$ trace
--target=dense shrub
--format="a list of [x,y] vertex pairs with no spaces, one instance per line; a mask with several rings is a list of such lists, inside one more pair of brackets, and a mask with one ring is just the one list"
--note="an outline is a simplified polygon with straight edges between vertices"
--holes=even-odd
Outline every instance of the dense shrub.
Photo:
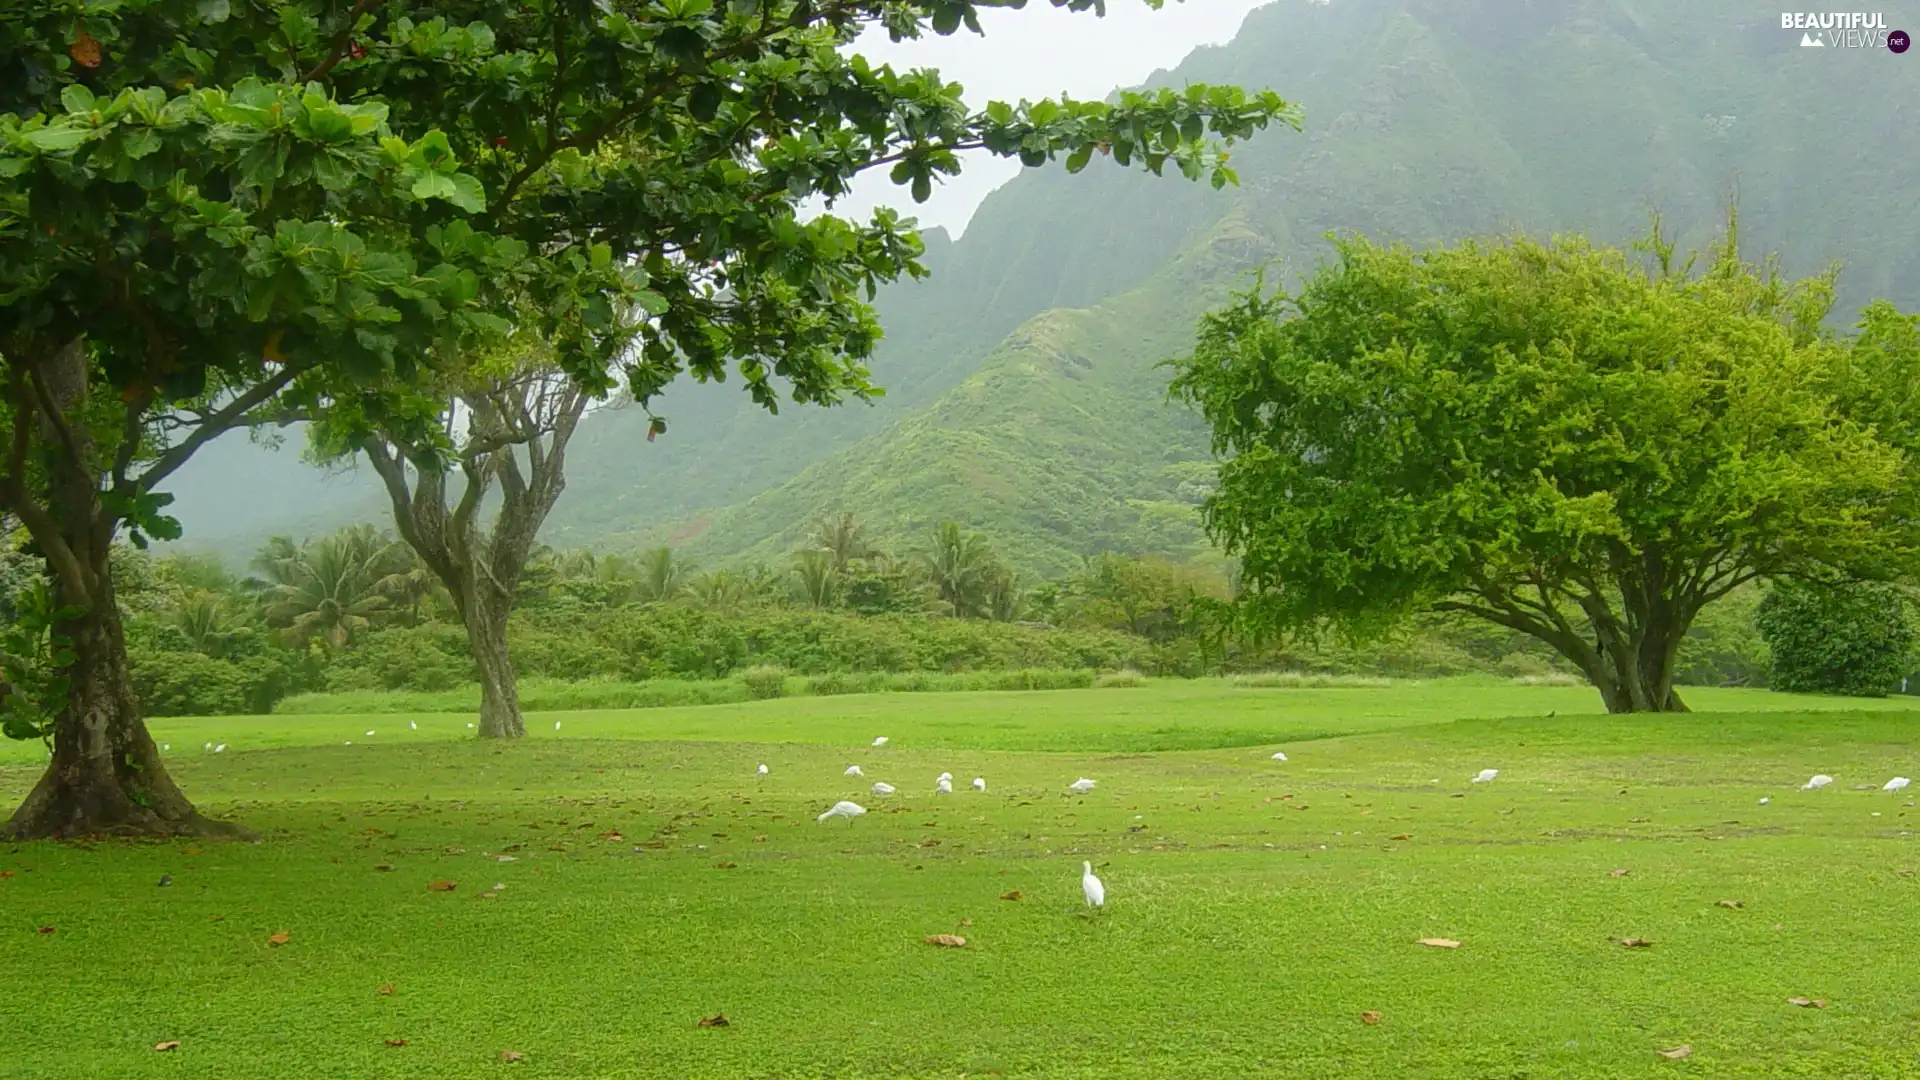
[[1880,696],[1896,691],[1913,663],[1916,634],[1904,596],[1890,586],[1863,584],[1827,586],[1784,580],[1775,583],[1756,611],[1755,624],[1769,647],[1772,659],[1771,687],[1782,691]]
[[741,680],[750,695],[757,700],[763,700],[781,697],[785,692],[788,674],[785,668],[769,665],[761,665],[747,669],[741,675]]
[[127,632],[130,673],[136,697],[144,716],[193,716],[271,713],[280,699],[315,687],[319,679],[318,665],[304,654],[250,642],[218,658],[192,650],[175,628],[147,621],[130,623]]
[[328,663],[324,685],[328,691],[442,691],[477,681],[478,676],[462,626],[431,622],[421,626],[392,628],[361,635],[352,645],[333,654]]

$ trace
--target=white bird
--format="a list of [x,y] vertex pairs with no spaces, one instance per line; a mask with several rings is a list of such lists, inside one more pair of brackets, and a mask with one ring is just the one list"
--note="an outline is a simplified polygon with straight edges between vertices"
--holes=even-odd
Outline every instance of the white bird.
[[1084,794],[1091,791],[1097,785],[1094,780],[1086,778],[1081,778],[1069,785],[1069,789],[1077,793]]
[[951,794],[953,790],[951,780],[943,777],[937,780],[935,790],[936,794]]
[[863,776],[863,772],[860,766],[856,765],[851,765],[845,770],[844,775],[856,777]]
[[1287,755],[1283,752],[1277,752],[1272,755],[1272,760],[1284,762],[1288,761]]
[[1100,879],[1093,873],[1090,861],[1083,861],[1083,892],[1085,896],[1086,902],[1089,907],[1104,907],[1104,886]]
[[465,726],[469,729],[473,729],[476,725],[472,722],[468,722]]
[[166,751],[170,750],[170,744],[163,744],[162,750]]
[[952,773],[943,771],[936,779],[939,780],[945,780],[950,781],[952,778]]
[[1908,787],[1911,782],[1910,778],[1896,776],[1883,786],[1883,791],[1890,792],[1897,792],[1903,790]]
[[871,789],[876,796],[883,796],[893,794],[896,790],[894,786],[884,782],[876,782]]
[[409,725],[411,730],[417,730],[418,728],[417,722],[410,721]]
[[1762,797],[1758,800],[1760,805],[1766,805],[1770,803],[1770,797]]
[[210,742],[203,743],[203,750],[207,751],[211,751],[214,745]]
[[554,730],[558,731],[561,727],[561,722],[556,720],[554,724]]
[[758,765],[757,770],[757,775],[768,775],[769,769],[766,764],[763,763]]
[[875,738],[872,743],[873,747],[880,747],[885,745],[889,742],[888,737],[881,736]]
[[1472,780],[1473,783],[1482,783],[1492,781],[1498,774],[1498,769],[1482,769]]
[[1807,784],[1803,785],[1801,790],[1808,790],[1822,788],[1829,785],[1833,782],[1833,777],[1823,774],[1816,774],[1810,778]]
[[980,792],[985,792],[987,789],[986,781],[981,777],[975,777],[972,782],[973,789]]
[[367,736],[373,736],[376,732],[373,730],[369,730],[364,734]]
[[822,822],[835,817],[842,817],[848,819],[850,823],[852,818],[866,813],[866,809],[852,802],[843,800],[838,802],[817,817],[818,821]]
[[218,744],[213,748],[213,752],[218,753],[223,752],[227,748],[227,744]]

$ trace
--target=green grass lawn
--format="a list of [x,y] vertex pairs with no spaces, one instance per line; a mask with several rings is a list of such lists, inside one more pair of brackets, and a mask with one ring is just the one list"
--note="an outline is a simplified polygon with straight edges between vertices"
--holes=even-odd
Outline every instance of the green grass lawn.
[[[458,714],[156,720],[178,780],[203,807],[260,830],[261,842],[0,847],[0,978],[10,990],[0,1077],[1142,1077],[1920,1077],[1920,810],[1878,786],[1920,770],[1920,715],[1906,699],[1858,702],[1691,690],[1692,716],[1595,717],[1591,690],[1444,682],[1382,689],[1252,690],[1199,681],[1110,690],[810,698],[721,706],[539,715],[521,745],[478,745]],[[0,749],[0,799],[16,801],[36,777],[35,746]],[[1082,858],[1107,881],[1108,908],[1089,920],[1079,897]],[[851,823],[816,824],[814,814],[849,796],[874,811]],[[923,944],[937,932],[965,935],[964,950]],[[958,795],[931,794],[939,771],[954,772]],[[1797,790],[1814,771],[1838,778],[1824,791]],[[1063,791],[1083,774],[1100,782],[1086,798]],[[891,799],[866,794],[876,778],[900,786]],[[1414,944],[1422,936],[1460,940],[1452,951]],[[1502,770],[1491,785],[1466,783],[1483,766]],[[1683,1043],[1693,1056],[1669,1062],[1655,1053]]]

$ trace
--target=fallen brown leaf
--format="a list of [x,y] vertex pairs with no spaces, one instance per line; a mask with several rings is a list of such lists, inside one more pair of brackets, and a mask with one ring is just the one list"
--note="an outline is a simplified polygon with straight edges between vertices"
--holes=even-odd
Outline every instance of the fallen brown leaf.
[[753,842],[764,842],[768,839],[766,835],[762,834],[763,835],[757,835],[753,837]]
[[497,893],[490,891],[483,891],[475,894],[477,899],[488,900],[497,898]]
[[965,937],[949,934],[937,934],[928,936],[923,939],[926,943],[944,947],[957,948],[964,947],[967,943]]
[[384,1044],[390,1047],[404,1047],[408,1045],[407,1040],[403,1039],[386,1039]]
[[1023,893],[1017,889],[1000,895],[1002,900],[1015,901],[1023,899]]
[[524,1057],[524,1053],[514,1050],[505,1050],[500,1053],[499,1060],[504,1063],[512,1063],[521,1061]]
[[180,1047],[181,1043],[177,1040],[169,1040],[160,1042],[154,1045],[153,1050],[157,1052],[163,1052],[175,1050]]
[[619,842],[624,840],[623,835],[617,831],[609,831],[601,833],[599,838],[604,841],[615,842]]
[[427,887],[429,891],[449,892],[454,891],[457,887],[457,883],[447,880],[431,881]]
[[1432,947],[1452,949],[1459,947],[1461,943],[1456,940],[1441,938],[1420,938],[1416,943]]
[[1717,901],[1717,906],[1722,908],[1735,909],[1744,908],[1743,902],[1738,900],[1723,900]]
[[1654,942],[1648,939],[1635,937],[1631,938],[1621,939],[1619,943],[1624,947],[1633,948],[1640,948],[1653,946]]
[[374,867],[374,869],[379,872],[393,872],[396,868],[390,864],[379,864]]
[[377,994],[384,996],[391,996],[395,994],[396,990],[394,983],[386,983],[377,988]]
[[1617,868],[1609,871],[1609,876],[1617,878],[1629,876],[1630,870]]
[[1395,841],[1404,841],[1411,840],[1412,838],[1411,834],[1403,834],[1405,833],[1395,835],[1389,838]]
[[0,870],[0,880],[9,879],[14,876],[14,872],[9,870]]
[[1630,818],[1630,823],[1647,823],[1650,819],[1643,817]]
[[1684,1044],[1668,1049],[1663,1049],[1656,1051],[1660,1056],[1669,1060],[1678,1060],[1690,1057],[1692,1053],[1692,1047],[1688,1044]]
[[1363,1023],[1369,1025],[1378,1025],[1382,1019],[1382,1013],[1372,1010],[1360,1012],[1360,1018]]
[[285,930],[274,933],[266,939],[269,946],[277,947],[287,944],[290,940],[290,932]]
[[941,842],[940,838],[928,837],[919,842],[919,846],[924,848],[927,847],[938,846]]
[[964,917],[959,920],[959,925],[965,927],[969,927],[973,925],[973,920],[970,918]]
[[464,854],[464,849],[456,846],[449,846],[443,849],[445,854],[452,855],[459,855]]
[[1823,999],[1811,999],[1804,997],[1791,997],[1786,1000],[1788,1004],[1804,1008],[1824,1009],[1827,1002]]
[[730,1022],[724,1013],[718,1013],[713,1016],[703,1018],[699,1021],[697,1026],[702,1028],[721,1027],[730,1027]]
[[51,926],[43,926],[38,928],[37,932],[42,935],[51,935],[56,932],[56,928]]
[[716,868],[723,869],[729,869],[736,868],[737,864],[730,861],[720,861],[715,864]]

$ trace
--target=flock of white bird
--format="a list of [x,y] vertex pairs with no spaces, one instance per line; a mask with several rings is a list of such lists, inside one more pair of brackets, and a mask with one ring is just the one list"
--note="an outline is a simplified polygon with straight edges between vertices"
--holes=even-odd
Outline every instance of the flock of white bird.
[[[1090,861],[1083,861],[1083,893],[1089,908],[1104,907],[1105,889],[1103,882],[1094,874]],[[836,818],[852,819],[867,813],[866,808],[852,801],[840,800],[816,818],[823,823]],[[1068,790],[1081,795],[1090,792],[1096,787],[1096,780],[1083,777],[1066,786]],[[1893,793],[1905,790],[1911,783],[1910,777],[1896,776],[1883,785],[1882,791]],[[952,794],[951,772],[942,772],[935,780],[935,794]],[[1816,773],[1801,790],[1814,790],[1832,785],[1834,777]],[[1469,779],[1471,784],[1491,783],[1500,774],[1498,769],[1486,768]],[[893,795],[897,788],[881,780],[871,786],[875,796]],[[843,774],[849,777],[864,777],[863,769],[856,764],[848,766]],[[985,778],[976,777],[971,783],[975,791],[986,792]],[[1270,756],[1273,761],[1285,762],[1289,759],[1284,752],[1276,752]],[[874,739],[871,746],[884,747],[890,740],[882,736]],[[769,775],[768,765],[759,764],[758,775]],[[1765,805],[1771,799],[1763,797],[1759,801]]]

